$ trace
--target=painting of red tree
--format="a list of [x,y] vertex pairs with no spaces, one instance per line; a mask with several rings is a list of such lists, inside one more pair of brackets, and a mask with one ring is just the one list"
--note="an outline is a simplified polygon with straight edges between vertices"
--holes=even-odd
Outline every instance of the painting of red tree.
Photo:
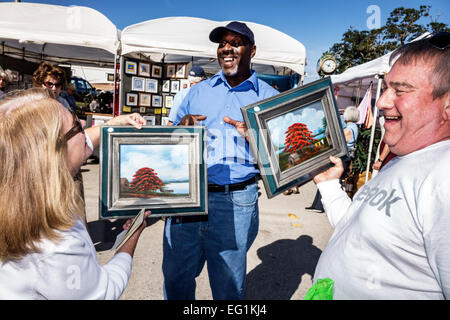
[[283,151],[294,155],[298,151],[303,151],[308,157],[316,153],[315,149],[309,150],[304,150],[305,147],[314,145],[319,140],[314,139],[311,132],[308,128],[306,124],[300,123],[293,123],[288,129],[285,133],[286,133],[285,144],[284,142],[285,148]]
[[154,191],[160,189],[164,186],[164,182],[159,178],[156,172],[151,168],[145,167],[139,169],[133,176],[133,181],[129,185],[129,189],[136,192],[141,192]]

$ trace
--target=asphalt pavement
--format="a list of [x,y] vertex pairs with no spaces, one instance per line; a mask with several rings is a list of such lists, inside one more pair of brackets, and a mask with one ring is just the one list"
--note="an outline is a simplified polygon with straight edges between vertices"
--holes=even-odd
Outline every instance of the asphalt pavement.
[[[316,264],[332,233],[332,229],[325,214],[304,209],[312,204],[317,188],[312,181],[302,186],[299,194],[279,195],[271,199],[267,198],[262,181],[259,184],[261,194],[259,198],[260,222],[258,235],[248,253],[247,272],[247,299],[256,300],[302,300],[312,284],[312,279]],[[127,287],[120,300],[163,300],[162,282],[162,245],[164,221],[159,218],[152,218],[150,225],[146,227],[141,236],[135,252],[132,273]],[[88,228],[97,251],[98,260],[101,265],[107,262],[114,254],[110,249],[114,243],[116,235],[121,232],[123,221],[117,220],[99,220],[99,165],[90,162],[82,167]],[[197,280],[196,299],[203,300],[211,300],[212,296],[209,283],[206,265]]]

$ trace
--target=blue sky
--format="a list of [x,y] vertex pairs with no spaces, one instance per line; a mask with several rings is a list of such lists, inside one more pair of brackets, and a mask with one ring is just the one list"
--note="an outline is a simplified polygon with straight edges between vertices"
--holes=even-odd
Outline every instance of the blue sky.
[[154,169],[160,179],[164,181],[179,179],[189,179],[189,160],[188,145],[179,144],[181,145],[121,145],[120,152],[120,177],[126,177],[130,183],[131,182],[136,171],[141,168],[148,167]]
[[[100,0],[92,1],[79,0],[77,1],[21,1],[62,5],[78,5],[90,7],[99,11],[107,17],[120,29],[133,24],[151,19],[172,16],[188,16],[197,17],[220,21],[229,20],[241,20],[254,22],[266,25],[279,30],[305,44],[308,64],[306,70],[309,77],[316,78],[316,64],[321,55],[335,43],[340,41],[343,33],[351,26],[359,30],[368,30],[368,21],[373,13],[366,13],[369,6],[374,5],[380,9],[380,17],[382,26],[392,10],[400,6],[417,9],[422,4],[431,6],[431,15],[440,21],[450,25],[450,0],[444,0],[384,0],[380,1],[372,0],[368,1],[326,0],[319,1],[303,0],[257,0],[229,0],[225,1],[203,0],[163,0],[135,1],[131,0],[123,1]],[[427,18],[422,23],[427,24],[431,20]]]

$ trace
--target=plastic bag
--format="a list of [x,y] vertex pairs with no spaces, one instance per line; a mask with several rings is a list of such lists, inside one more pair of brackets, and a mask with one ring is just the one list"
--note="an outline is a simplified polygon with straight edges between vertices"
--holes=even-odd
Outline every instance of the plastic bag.
[[333,292],[334,282],[331,278],[328,278],[324,279],[318,279],[314,285],[309,289],[304,298],[304,300],[333,300]]

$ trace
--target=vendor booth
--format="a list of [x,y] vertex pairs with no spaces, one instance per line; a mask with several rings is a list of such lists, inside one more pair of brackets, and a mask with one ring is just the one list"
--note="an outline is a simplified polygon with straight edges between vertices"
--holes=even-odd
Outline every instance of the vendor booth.
[[[205,19],[188,17],[168,17],[147,21],[126,27],[121,33],[120,86],[119,102],[116,106],[115,114],[130,112],[138,112],[145,116],[150,122],[157,124],[164,124],[170,111],[174,95],[180,90],[189,86],[187,76],[190,68],[194,65],[203,67],[207,74],[212,75],[220,70],[217,60],[217,44],[211,42],[208,37],[211,30],[216,27],[225,25],[231,21],[214,21]],[[293,86],[292,79],[298,84],[303,80],[306,57],[305,48],[300,42],[281,32],[269,27],[257,23],[245,22],[254,33],[257,50],[255,56],[252,60],[252,67],[258,74],[278,76],[288,86]]]
[[77,6],[68,7],[55,5],[28,3],[16,3],[0,3],[0,64],[2,68],[11,70],[13,80],[9,85],[8,90],[28,88],[32,86],[32,74],[43,61],[54,63],[62,67],[66,72],[68,82],[71,75],[70,67],[74,65],[83,66],[92,66],[106,68],[114,68],[117,51],[119,47],[119,31],[111,21],[99,12],[90,8]]

